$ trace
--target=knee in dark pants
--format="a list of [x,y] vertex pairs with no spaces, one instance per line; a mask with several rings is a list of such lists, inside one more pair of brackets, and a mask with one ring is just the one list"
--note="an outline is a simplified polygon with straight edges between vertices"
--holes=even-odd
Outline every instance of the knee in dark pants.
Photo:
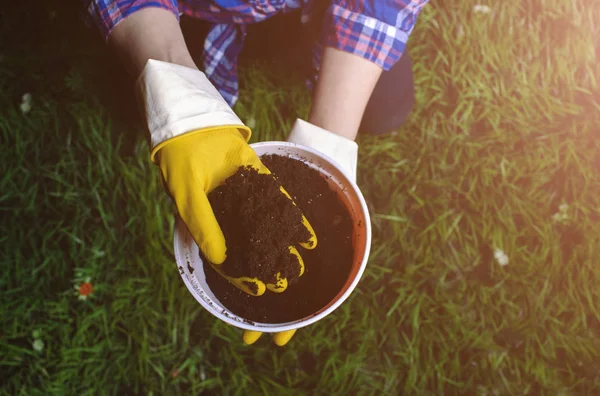
[[377,135],[390,133],[399,128],[406,120],[415,103],[412,64],[407,50],[400,59],[389,71],[384,71],[381,75],[377,83],[365,110],[359,132]]

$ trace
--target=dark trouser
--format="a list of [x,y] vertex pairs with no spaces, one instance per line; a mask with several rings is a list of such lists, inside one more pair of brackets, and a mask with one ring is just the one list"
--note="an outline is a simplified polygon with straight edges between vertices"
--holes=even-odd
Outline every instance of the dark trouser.
[[414,88],[412,66],[408,51],[405,51],[399,61],[388,71],[384,71],[381,75],[368,103],[361,124],[360,133],[383,134],[391,132],[401,126],[408,116],[414,104]]
[[[400,127],[408,116],[414,104],[414,90],[412,66],[407,50],[400,59],[389,71],[383,71],[367,105],[361,124],[359,133],[380,134],[390,133]],[[311,44],[307,38],[306,29],[301,25],[299,16],[292,14],[278,16],[248,27],[248,32],[241,58],[247,57],[269,59],[302,68],[306,71],[310,67],[311,51]],[[203,49],[204,39],[207,33],[207,26],[205,22],[182,16],[181,24],[187,44],[193,58],[197,59]]]

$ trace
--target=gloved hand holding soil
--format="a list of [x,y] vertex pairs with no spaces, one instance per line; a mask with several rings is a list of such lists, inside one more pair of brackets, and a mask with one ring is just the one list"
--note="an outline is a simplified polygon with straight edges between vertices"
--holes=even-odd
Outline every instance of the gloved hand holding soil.
[[[279,323],[299,319],[315,313],[332,301],[342,289],[350,272],[354,252],[352,242],[353,223],[348,211],[320,173],[303,162],[295,159],[277,155],[267,155],[260,158],[262,163],[271,171],[272,175],[260,174],[249,167],[239,167],[237,172],[209,194],[208,198],[225,237],[227,248],[227,258],[218,268],[222,274],[235,277],[255,277],[273,283],[272,274],[279,273],[289,281],[285,292],[280,294],[267,293],[259,297],[250,296],[232,285],[214,270],[215,266],[204,266],[207,283],[219,301],[232,312],[246,319],[266,323]],[[318,238],[318,244],[307,249],[293,242],[306,239],[306,228],[302,227],[299,220],[303,214],[307,218]],[[295,246],[303,259],[301,263],[289,251],[289,245]],[[294,203],[279,192],[280,184],[288,191]]]
[[[163,180],[175,202],[179,213],[202,253],[205,262],[209,263],[230,282],[246,293],[257,296],[264,294],[267,289],[276,292],[284,291],[287,287],[288,282],[285,276],[271,266],[260,272],[247,272],[248,266],[239,262],[235,257],[240,243],[244,252],[249,248],[240,241],[261,240],[259,234],[240,234],[254,229],[258,224],[238,223],[245,216],[239,210],[248,211],[247,201],[238,202],[234,200],[232,205],[219,211],[228,214],[237,213],[233,219],[233,233],[224,234],[219,223],[229,224],[225,221],[218,221],[214,215],[215,210],[207,196],[219,188],[227,190],[226,180],[244,168],[260,181],[271,181],[271,190],[276,192],[262,202],[263,206],[278,203],[280,207],[296,208],[287,193],[276,184],[270,171],[261,161],[239,130],[220,127],[216,129],[189,133],[167,142],[157,153],[157,159],[160,165]],[[301,215],[295,218],[294,233],[289,238],[298,237],[289,241],[286,252],[286,257],[293,253],[298,263],[301,259],[295,246],[303,246],[310,249],[317,245],[317,239],[309,222]],[[237,275],[226,275],[222,269],[225,260],[231,273]],[[251,261],[257,261],[268,263],[269,259],[260,260],[250,257]],[[236,193],[245,196],[249,193],[242,190]],[[264,275],[265,279],[253,276],[252,274]],[[242,184],[247,188],[255,183]],[[296,264],[295,269],[300,268],[302,264]],[[273,255],[269,249],[262,250]]]
[[302,245],[309,248],[316,248],[316,240],[304,225],[302,213],[272,174],[260,173],[252,166],[241,166],[234,175],[230,176],[223,184],[212,191],[208,196],[212,209],[225,237],[227,258],[223,263],[214,267],[225,276],[245,282],[252,294],[258,296],[264,294],[264,289],[260,289],[255,279],[262,281],[271,292],[283,292],[289,285],[294,284],[304,272],[304,263],[297,249]]

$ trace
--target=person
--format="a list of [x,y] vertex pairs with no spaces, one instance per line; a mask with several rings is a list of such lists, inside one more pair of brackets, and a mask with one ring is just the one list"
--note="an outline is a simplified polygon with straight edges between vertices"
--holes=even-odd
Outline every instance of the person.
[[[356,177],[358,148],[355,139],[360,130],[376,133],[391,132],[404,121],[413,103],[412,70],[405,48],[419,14],[429,0],[136,0],[85,0],[88,15],[128,70],[137,77],[136,94],[148,125],[151,160],[158,165],[167,192],[173,200],[180,216],[204,255],[217,270],[226,257],[225,240],[208,202],[207,194],[243,165],[250,165],[264,173],[269,173],[248,144],[251,132],[231,109],[238,99],[237,59],[242,49],[249,24],[260,22],[276,15],[296,12],[309,29],[308,37],[314,37],[312,99],[310,114],[307,120],[297,119],[288,137],[288,141],[305,145],[322,152],[337,162],[354,181]],[[210,26],[198,66],[187,48],[180,24],[181,14],[206,21]],[[257,279],[229,279],[241,289],[251,294],[285,291],[287,280],[278,278],[273,284]],[[273,335],[274,343],[284,346],[294,334],[293,330]],[[243,335],[245,344],[252,344],[261,336],[260,332],[245,331]],[[316,246],[318,238],[305,220],[312,241],[297,241],[305,247]]]

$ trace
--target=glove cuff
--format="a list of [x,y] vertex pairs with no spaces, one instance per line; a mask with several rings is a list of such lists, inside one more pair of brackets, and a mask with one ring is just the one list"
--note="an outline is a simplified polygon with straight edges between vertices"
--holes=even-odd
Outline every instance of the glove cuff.
[[333,133],[300,119],[297,119],[288,137],[287,141],[301,145],[307,146],[323,153],[335,161],[347,174],[353,182],[356,182],[356,175],[358,151],[358,146],[356,142]]
[[178,136],[193,131],[227,125],[236,127],[248,142],[251,134],[251,130],[244,125],[204,73],[199,70],[183,66],[151,59],[146,64],[136,83],[136,94],[142,113],[145,117],[150,135],[151,150],[153,154],[161,143]]

